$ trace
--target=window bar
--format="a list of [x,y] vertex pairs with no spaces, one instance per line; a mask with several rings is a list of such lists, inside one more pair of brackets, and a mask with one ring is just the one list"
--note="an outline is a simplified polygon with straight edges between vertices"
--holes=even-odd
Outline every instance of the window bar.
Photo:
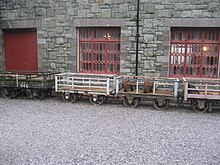
[[92,38],[91,45],[92,43],[92,48],[91,53],[92,51],[91,64],[91,71],[93,74],[94,70],[94,30],[92,30]]

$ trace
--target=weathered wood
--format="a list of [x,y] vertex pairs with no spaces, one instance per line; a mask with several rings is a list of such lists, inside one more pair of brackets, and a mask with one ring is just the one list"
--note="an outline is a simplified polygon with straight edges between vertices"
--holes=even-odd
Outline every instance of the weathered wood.
[[106,95],[117,94],[118,90],[119,89],[115,87],[118,85],[119,81],[116,81],[116,80],[118,76],[116,75],[112,75],[92,74],[72,73],[61,73],[63,74],[59,74],[55,75],[56,79],[55,78],[56,84],[56,91],[59,92],[65,92],[76,93],[80,92],[96,94],[100,94]]
[[6,87],[17,88],[50,88],[54,86],[55,76],[54,78],[55,73],[41,73],[36,72],[32,73],[6,72],[1,72],[0,75],[0,87],[2,88]]
[[195,99],[199,99],[216,100],[220,101],[220,79],[197,79],[189,78],[185,78],[183,79],[185,84],[184,87],[184,100]]

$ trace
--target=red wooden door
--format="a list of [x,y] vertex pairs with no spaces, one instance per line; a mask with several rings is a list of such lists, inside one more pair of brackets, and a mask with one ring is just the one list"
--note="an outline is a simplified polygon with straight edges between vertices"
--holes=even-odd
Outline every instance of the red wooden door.
[[24,30],[6,30],[5,33],[5,67],[7,71],[36,71],[38,70],[37,57],[37,34],[36,30],[28,29]]

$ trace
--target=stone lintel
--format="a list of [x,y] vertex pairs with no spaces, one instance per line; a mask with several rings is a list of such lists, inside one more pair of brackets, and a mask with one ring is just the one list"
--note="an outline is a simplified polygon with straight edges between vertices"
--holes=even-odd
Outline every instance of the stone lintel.
[[165,21],[165,26],[172,27],[220,27],[220,18],[166,18]]

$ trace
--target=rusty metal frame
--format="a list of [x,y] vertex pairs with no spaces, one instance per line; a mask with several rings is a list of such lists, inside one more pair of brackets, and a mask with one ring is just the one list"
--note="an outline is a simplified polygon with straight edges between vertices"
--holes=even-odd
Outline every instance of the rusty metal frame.
[[[123,81],[120,81],[120,83],[123,83],[123,90],[120,90],[119,93],[123,95],[130,95],[136,97],[150,97],[151,99],[159,97],[164,97],[177,98],[178,94],[179,86],[179,79],[177,78],[171,78],[155,77],[135,76],[122,76]],[[131,88],[130,90],[128,87],[129,85]],[[151,90],[146,89],[148,88],[151,88]]]

